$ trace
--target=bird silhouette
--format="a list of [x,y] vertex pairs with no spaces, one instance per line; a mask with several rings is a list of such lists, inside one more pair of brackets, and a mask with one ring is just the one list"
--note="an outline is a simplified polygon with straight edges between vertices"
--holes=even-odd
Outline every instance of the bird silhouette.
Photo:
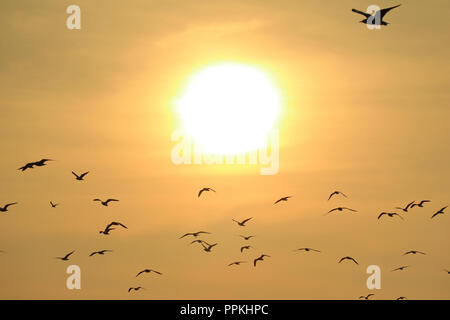
[[10,207],[10,206],[18,204],[18,202],[13,202],[15,203],[9,203],[5,205],[2,207],[0,207],[0,212],[4,212],[8,211],[8,207]]
[[212,191],[212,192],[216,192],[214,189],[207,187],[203,188],[198,192],[198,198],[200,197],[203,192]]
[[390,271],[393,271],[391,272],[396,271],[401,271],[411,266],[402,266],[397,268],[396,268]]
[[126,229],[129,229],[126,226],[119,222],[112,222],[106,226],[104,230],[99,231],[99,233],[106,235],[109,235],[109,233],[111,230],[115,230],[116,229],[111,227],[114,226],[120,226]]
[[426,255],[426,253],[414,250],[410,250],[410,251],[404,253],[403,255],[414,254],[419,254]]
[[303,248],[299,248],[294,250],[295,251],[304,251],[308,252],[311,251],[320,252],[322,251],[310,248],[306,248],[307,247]]
[[377,219],[379,219],[384,215],[386,215],[392,218],[395,216],[397,216],[401,218],[403,220],[404,220],[402,216],[396,213],[382,212],[378,217]]
[[405,206],[407,207],[401,208],[403,207],[395,207],[395,209],[397,209],[401,210],[405,212],[408,212],[409,207],[413,205],[415,201],[413,201],[409,203]]
[[423,200],[418,203],[413,203],[410,208],[412,209],[413,208],[416,206],[421,207],[423,207],[423,204],[428,202],[432,202],[429,200]]
[[85,176],[89,173],[89,171],[85,172],[80,175],[79,175],[73,171],[72,170],[72,174],[76,177],[74,178],[79,181],[83,181]]
[[431,219],[440,214],[444,214],[445,213],[444,210],[449,206],[446,206],[442,208],[431,216]]
[[283,197],[274,202],[274,205],[282,201],[289,201],[287,200],[293,196],[286,196],[284,197]]
[[401,297],[396,298],[396,300],[407,300],[407,298],[403,296],[399,296]]
[[108,206],[109,201],[110,202],[114,202],[113,201],[117,202],[120,200],[114,199],[108,199],[105,201],[100,200],[102,199],[95,198],[97,199],[93,199],[93,201],[97,201],[102,202],[100,203],[104,206]]
[[326,214],[331,213],[335,211],[339,211],[342,212],[344,210],[348,210],[353,212],[357,212],[358,211],[347,207],[336,207],[338,208],[334,208],[327,212],[329,213]]
[[342,196],[347,197],[345,194],[339,191],[335,191],[333,192],[329,195],[328,201],[329,200],[333,197],[333,196],[341,194]]
[[[373,19],[373,23],[371,24],[378,25],[388,25],[389,23],[384,21],[383,18],[389,11],[400,6],[400,4],[395,6],[387,8],[382,9],[375,12],[374,17],[379,17],[379,21],[376,20],[378,19]],[[364,19],[360,21],[361,23],[370,24],[368,20],[372,15],[368,13],[360,11],[356,9],[352,9],[353,12],[360,14],[366,17]]]
[[54,208],[59,205],[58,203],[54,203],[51,201],[50,200],[50,204],[52,208]]
[[151,269],[145,269],[137,273],[136,277],[138,277],[140,274],[145,273],[151,273],[151,272],[155,273],[159,275],[162,275],[162,273],[158,271]]
[[18,169],[18,170],[25,171],[25,170],[34,168],[34,166],[42,166],[46,165],[46,162],[49,161],[54,161],[51,159],[41,159],[40,161],[32,162],[28,163],[23,166],[19,168]]
[[369,298],[370,297],[374,295],[375,294],[369,294],[366,296],[360,296],[359,299],[363,299],[368,300]]
[[179,239],[184,238],[184,237],[192,235],[192,236],[196,237],[201,234],[210,234],[210,232],[203,231],[199,231],[197,232],[187,233],[181,236]]
[[238,235],[241,237],[245,240],[248,240],[256,236],[251,235],[249,236]]
[[99,250],[101,251],[97,251],[93,252],[89,255],[90,257],[96,255],[96,254],[103,255],[107,252],[112,252],[112,250]]
[[140,287],[130,287],[128,290],[128,292],[133,291],[131,290],[137,291],[142,289],[145,290],[145,288],[138,286]]
[[349,260],[354,262],[355,264],[359,265],[357,261],[353,258],[348,256],[341,258],[338,263],[340,263],[345,260]]
[[240,265],[242,263],[246,263],[246,261],[237,261],[233,262],[227,265],[229,266],[236,265]]
[[250,217],[252,218],[248,218],[240,222],[233,219],[231,220],[235,222],[240,226],[244,227],[245,226],[245,222],[246,223],[254,217]]
[[195,240],[194,240],[189,244],[198,243],[204,243],[202,242],[207,243],[206,241],[199,239]]
[[259,261],[263,261],[264,259],[264,257],[270,257],[269,255],[263,254],[262,255],[255,259],[254,260],[253,262],[255,268],[256,267],[256,263]]
[[211,249],[219,243],[209,244],[208,243],[204,241],[200,243],[203,247],[203,250],[206,252],[211,252]]
[[67,254],[63,257],[56,257],[56,259],[61,259],[59,260],[67,261],[69,260],[69,256],[73,254],[75,251],[73,251]]
[[254,248],[252,246],[248,245],[246,246],[242,246],[240,249],[241,254],[243,251],[243,250],[247,249],[248,251],[250,248]]

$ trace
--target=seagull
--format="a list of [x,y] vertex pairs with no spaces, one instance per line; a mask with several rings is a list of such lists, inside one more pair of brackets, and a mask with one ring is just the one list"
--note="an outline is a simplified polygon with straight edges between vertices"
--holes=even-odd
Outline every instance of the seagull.
[[255,261],[253,263],[254,265],[255,268],[256,266],[257,261],[263,261],[264,257],[270,257],[269,255],[263,254],[261,256],[253,260]]
[[52,208],[54,208],[59,205],[58,203],[54,203],[51,201],[50,200],[50,204]]
[[395,207],[395,209],[399,209],[405,212],[407,212],[409,208],[409,207],[413,205],[415,201],[410,202],[409,204],[407,204],[405,208],[399,207]]
[[103,231],[99,231],[99,233],[107,235],[109,235],[109,233],[111,230],[115,230],[115,228],[110,228],[113,226],[120,226],[127,229],[128,228],[124,225],[118,222],[111,222],[111,223],[107,225]]
[[227,265],[229,266],[236,265],[240,265],[242,263],[246,263],[246,261],[235,261],[237,262],[233,262],[229,264]]
[[338,263],[340,263],[344,260],[350,260],[354,262],[354,263],[358,265],[358,263],[354,258],[347,256],[342,258],[341,258]]
[[28,163],[21,167],[17,169],[19,170],[24,171],[32,168],[35,166],[42,166],[46,165],[46,162],[49,161],[54,161],[51,159],[41,159],[41,160],[36,162],[32,162]]
[[100,201],[103,206],[108,206],[108,203],[114,201],[118,202],[120,200],[114,199],[108,199],[105,201],[101,201],[103,200],[97,198],[92,201]]
[[426,255],[426,253],[414,250],[410,250],[412,251],[409,251],[403,254],[403,255],[414,254],[419,254],[417,253],[424,255]]
[[[379,22],[375,20],[373,24],[380,25],[387,25],[390,23],[383,21],[383,17],[391,10],[400,6],[400,4],[392,7],[382,9],[375,12],[374,16],[377,17],[377,16],[380,17],[380,21]],[[362,23],[369,24],[368,22],[368,18],[372,16],[371,14],[354,9],[351,10],[354,12],[360,14],[366,17],[362,20],[360,22]]]
[[327,212],[330,213],[335,211],[339,211],[348,210],[353,212],[357,212],[358,211],[347,207],[338,207],[333,209],[332,209],[329,211]]
[[75,251],[73,251],[67,254],[63,257],[56,257],[56,259],[59,259],[63,261],[67,261],[69,260],[69,256],[73,254]]
[[96,254],[103,255],[107,252],[112,252],[112,250],[99,250],[101,251],[96,251],[91,253],[89,256],[94,256]]
[[360,296],[359,299],[363,299],[368,300],[370,296],[373,296],[375,294],[369,294],[366,296]]
[[296,251],[304,251],[308,252],[311,251],[320,252],[322,251],[310,248],[301,248],[293,250]]
[[407,298],[403,296],[399,296],[401,297],[396,298],[396,300],[407,300]]
[[249,246],[244,246],[240,248],[240,252],[242,253],[244,249],[248,249],[247,250],[251,248],[252,248],[254,247],[247,245]]
[[249,218],[246,219],[241,222],[237,221],[233,219],[231,220],[237,223],[238,225],[243,227],[244,225],[245,227],[245,223],[252,219],[253,217]]
[[149,273],[153,272],[157,274],[162,275],[162,273],[152,269],[145,269],[141,271],[136,275],[136,277],[143,273]]
[[207,187],[203,188],[198,192],[198,197],[200,197],[203,192],[207,191],[211,191],[216,192],[214,189]]
[[201,244],[203,247],[205,252],[211,252],[211,249],[219,243],[210,244],[206,243],[206,247],[204,243],[206,242],[201,242]]
[[77,178],[75,179],[80,181],[84,180],[84,178],[89,172],[90,171],[85,172],[80,175],[79,175],[73,171],[72,170],[72,174]]
[[440,214],[444,214],[444,210],[449,206],[446,206],[442,208],[431,216],[431,219]]
[[8,211],[8,207],[14,205],[19,204],[16,202],[12,203],[9,203],[7,204],[2,207],[0,207],[0,212],[4,212]]
[[284,197],[283,197],[274,202],[274,205],[282,201],[289,201],[287,200],[293,196],[286,196]]
[[238,235],[241,237],[245,240],[248,240],[252,238],[252,237],[256,237],[252,235],[248,236]]
[[429,200],[424,200],[420,201],[420,203],[414,203],[411,205],[411,209],[415,207],[415,206],[422,207],[423,207],[423,204],[428,202],[432,202]]
[[196,237],[200,234],[210,234],[210,232],[202,231],[197,231],[199,232],[187,233],[185,234],[178,239],[180,239],[185,237],[191,235],[195,237]]
[[401,271],[409,267],[410,266],[403,266],[399,267],[395,269],[391,270],[394,271],[400,270]]
[[383,215],[387,215],[392,218],[392,217],[396,216],[395,215],[400,217],[403,221],[404,220],[402,216],[396,213],[394,213],[382,212],[378,217],[379,220]]
[[137,291],[141,289],[144,289],[145,291],[145,288],[138,286],[140,287],[131,287],[128,289],[128,293],[129,292],[133,290]]
[[332,192],[329,196],[328,200],[329,200],[335,195],[341,194],[342,196],[347,197],[345,194],[339,191],[336,191]]

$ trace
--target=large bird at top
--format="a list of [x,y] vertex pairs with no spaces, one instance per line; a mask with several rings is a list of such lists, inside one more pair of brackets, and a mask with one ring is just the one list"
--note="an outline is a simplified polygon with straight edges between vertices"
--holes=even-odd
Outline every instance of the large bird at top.
[[[400,4],[395,6],[378,10],[372,16],[372,14],[355,9],[352,9],[353,12],[360,14],[366,17],[362,20],[359,22],[371,25],[388,25],[389,23],[384,21],[383,19],[386,14],[391,10],[400,6]],[[368,19],[372,17],[373,17],[370,22]]]

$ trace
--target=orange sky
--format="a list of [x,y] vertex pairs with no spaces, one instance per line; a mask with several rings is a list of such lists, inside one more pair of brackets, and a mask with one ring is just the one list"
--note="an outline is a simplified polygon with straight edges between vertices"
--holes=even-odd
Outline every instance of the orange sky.
[[[373,298],[450,299],[450,281],[443,269],[450,269],[449,214],[430,219],[433,213],[448,204],[450,191],[448,109],[449,66],[448,19],[436,19],[436,13],[450,10],[449,1],[409,2],[390,12],[384,19],[392,24],[380,30],[368,30],[351,8],[364,10],[373,2],[349,1],[129,1],[77,1],[82,13],[82,30],[68,30],[65,25],[67,1],[9,1],[1,4],[0,129],[2,155],[0,159],[0,205],[16,201],[20,203],[0,218],[0,294],[1,299],[353,299],[368,293],[366,267],[378,264],[382,270],[381,288]],[[283,106],[278,125],[280,136],[280,169],[277,175],[260,176],[260,166],[174,165],[171,160],[171,135],[180,123],[173,106],[189,76],[207,66],[229,61],[257,67],[267,73],[282,92]],[[393,219],[377,220],[378,213],[424,198],[433,201],[404,215],[405,221]],[[200,230],[212,232],[203,238],[220,244],[207,254],[179,235]],[[81,266],[83,289],[69,291],[65,286],[65,268],[72,263]],[[111,221],[122,221],[130,229],[113,231],[108,238],[97,233]],[[48,157],[57,160],[45,166],[22,172],[15,170],[26,163]],[[272,255],[255,268],[251,264],[227,267],[234,260],[251,260],[263,253]],[[358,214],[323,215],[338,204],[358,209]],[[256,249],[240,254],[239,249],[244,242],[237,234],[257,234],[250,242]],[[91,201],[95,197],[121,199],[107,208]],[[135,277],[137,271],[151,267],[165,274]],[[91,171],[84,182],[75,181],[70,171]],[[218,191],[198,200],[197,191],[206,185]],[[296,253],[291,250],[300,247],[320,248],[321,254]],[[350,197],[327,201],[328,195],[337,188]],[[359,260],[360,266],[336,262],[347,254]],[[230,220],[254,217],[243,230]],[[402,256],[403,252],[414,249],[426,252],[427,256]],[[90,252],[102,249],[115,250],[104,256],[88,257]],[[274,201],[283,195],[294,195],[289,202],[273,206]],[[52,259],[76,249],[69,262]],[[144,286],[148,290],[127,294],[128,287]],[[403,264],[412,267],[398,274],[389,271]],[[398,4],[393,1],[379,1],[380,8]],[[49,200],[62,204],[55,209],[49,208]]]

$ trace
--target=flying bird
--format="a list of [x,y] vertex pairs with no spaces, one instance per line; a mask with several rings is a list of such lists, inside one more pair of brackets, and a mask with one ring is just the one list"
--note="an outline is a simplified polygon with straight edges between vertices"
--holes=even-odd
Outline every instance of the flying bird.
[[245,223],[252,219],[254,217],[248,218],[240,222],[233,219],[231,220],[237,223],[238,225],[243,227],[244,225],[245,227]]
[[128,292],[133,291],[131,290],[137,291],[141,289],[144,289],[145,291],[145,288],[138,286],[140,287],[130,287],[128,290]]
[[129,229],[126,226],[119,222],[112,222],[106,226],[104,230],[100,231],[99,232],[99,233],[107,235],[109,235],[109,233],[111,230],[115,230],[116,229],[111,227],[114,226],[120,226],[126,229]]
[[50,200],[50,204],[52,208],[54,208],[59,205],[58,203],[54,203],[51,201]]
[[229,264],[227,265],[229,266],[236,265],[240,265],[242,263],[246,263],[246,261],[235,261],[237,262],[233,262]]
[[101,201],[103,200],[97,198],[92,201],[97,201],[102,202],[100,203],[104,206],[108,206],[109,201],[110,202],[114,202],[113,201],[117,202],[120,200],[114,199],[108,199],[105,201]]
[[338,263],[340,263],[345,260],[349,260],[354,262],[355,264],[359,265],[357,261],[353,258],[348,256],[341,258]]
[[396,300],[407,300],[407,298],[403,296],[399,296],[401,297],[396,298]]
[[395,269],[392,270],[392,272],[395,271],[399,271],[397,270],[401,271],[409,267],[410,266],[402,266],[400,267],[399,267]]
[[293,196],[286,196],[284,197],[283,197],[274,202],[274,205],[282,201],[289,201],[287,200]]
[[79,175],[73,171],[72,170],[72,174],[75,176],[76,180],[82,181],[83,179],[84,181],[84,177],[89,173],[89,171],[85,172],[80,175]]
[[139,272],[138,273],[136,276],[137,278],[140,274],[145,273],[149,273],[153,272],[157,274],[162,275],[162,273],[158,271],[151,269],[145,269]]
[[14,205],[19,204],[16,202],[12,203],[9,203],[7,204],[2,207],[0,207],[0,212],[4,212],[8,211],[8,207]]
[[410,250],[412,251],[409,251],[403,254],[403,255],[414,254],[419,254],[426,255],[426,253],[414,250]]
[[252,235],[248,236],[238,235],[241,237],[245,240],[248,240],[252,238],[252,237],[256,237]]
[[184,237],[192,235],[192,236],[196,237],[201,234],[210,234],[210,232],[202,231],[197,231],[199,232],[187,233],[185,234],[180,237],[179,239],[184,238]]
[[379,220],[383,215],[386,215],[392,218],[392,217],[397,216],[398,216],[403,220],[404,220],[402,216],[396,213],[394,213],[382,212],[378,217]]
[[311,251],[320,252],[322,251],[310,248],[300,248],[293,250],[296,251],[304,251],[308,252]]
[[73,254],[75,251],[73,251],[67,254],[63,257],[56,257],[56,259],[61,259],[59,260],[67,261],[69,260],[69,256]]
[[353,12],[360,14],[366,17],[364,19],[360,21],[361,23],[379,25],[388,25],[389,23],[384,21],[383,18],[389,11],[400,6],[400,4],[395,6],[387,8],[381,9],[375,12],[374,16],[375,18],[379,17],[379,18],[378,22],[377,19],[372,19],[373,23],[371,23],[367,20],[373,15],[368,13],[360,11],[356,9],[352,9]]
[[216,192],[214,189],[207,187],[203,188],[198,192],[198,197],[200,197],[203,192],[212,191],[212,192]]
[[202,245],[204,249],[202,249],[206,252],[211,252],[211,249],[219,243],[209,244],[204,241],[200,243],[202,244],[200,245]]
[[269,255],[263,254],[261,256],[253,260],[255,261],[253,261],[254,267],[256,267],[256,263],[259,261],[263,261],[264,259],[264,257],[270,257]]
[[202,242],[207,243],[206,241],[199,239],[195,240],[194,240],[189,244],[198,243],[204,243]]
[[248,249],[253,248],[252,246],[248,245],[247,246],[243,246],[240,248],[240,252],[242,253],[244,249],[250,250]]
[[97,251],[93,252],[89,255],[90,257],[95,255],[96,254],[103,255],[107,252],[112,252],[112,250],[99,250],[101,251]]
[[431,219],[440,214],[444,214],[444,210],[449,206],[446,206],[442,208],[431,216]]
[[333,197],[333,196],[341,194],[342,196],[347,197],[345,194],[339,191],[335,191],[333,192],[329,195],[328,201],[329,200]]
[[340,211],[342,212],[344,210],[348,210],[353,212],[357,212],[358,211],[347,207],[338,207],[333,209],[332,209],[329,211],[327,212],[330,213],[336,211]]
[[375,294],[369,294],[366,296],[360,296],[359,299],[363,299],[368,300],[370,296],[373,296]]
[[407,212],[410,206],[411,206],[416,202],[414,201],[410,202],[410,203],[406,205],[407,206],[403,208],[401,207],[395,207],[395,209],[397,209],[401,210],[405,212]]
[[42,166],[46,165],[46,162],[49,161],[54,161],[51,159],[41,159],[41,160],[36,162],[32,162],[28,163],[23,166],[17,169],[23,171],[24,171],[28,169],[34,168],[34,166]]
[[428,202],[432,202],[429,200],[423,200],[418,203],[413,203],[410,208],[412,209],[413,208],[416,206],[421,207],[423,207],[423,204]]

